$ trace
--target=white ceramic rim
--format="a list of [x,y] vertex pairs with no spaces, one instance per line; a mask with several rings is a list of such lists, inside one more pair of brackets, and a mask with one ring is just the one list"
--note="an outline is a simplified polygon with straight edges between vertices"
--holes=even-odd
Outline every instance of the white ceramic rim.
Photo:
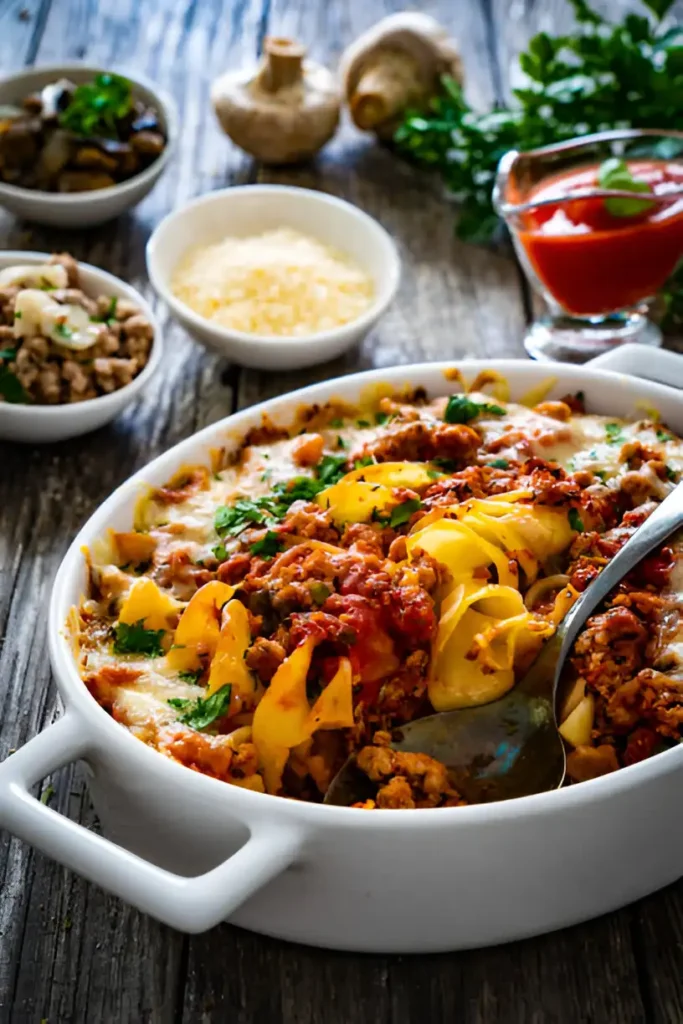
[[[388,232],[376,219],[346,200],[317,190],[285,185],[263,184],[250,184],[211,191],[193,199],[170,213],[158,224],[147,243],[146,254],[148,273],[154,289],[179,319],[186,322],[199,332],[209,331],[224,342],[226,347],[235,342],[274,346],[285,344],[299,348],[308,348],[317,343],[331,344],[344,339],[350,330],[358,333],[367,332],[394,299],[400,280],[401,264],[396,245]],[[200,315],[175,295],[158,270],[156,255],[162,232],[172,230],[175,221],[192,209],[219,202],[223,197],[255,192],[288,195],[306,195],[306,201],[340,209],[349,219],[362,221],[366,229],[375,233],[386,251],[388,282],[385,295],[375,299],[365,312],[351,321],[327,331],[321,331],[302,336],[253,334],[230,329]]]
[[[119,278],[91,264],[77,261],[79,268],[91,273],[101,282],[104,294],[113,287],[122,289],[130,300],[135,303],[150,321],[154,330],[154,338],[149,359],[142,371],[128,384],[108,394],[76,403],[61,403],[54,405],[44,405],[25,403],[3,403],[3,413],[11,414],[16,422],[53,419],[60,414],[73,415],[74,410],[92,409],[96,404],[99,409],[118,407],[125,392],[127,401],[144,388],[158,368],[162,357],[163,346],[161,330],[153,309],[146,299],[131,285]],[[52,254],[33,251],[0,250],[0,269],[15,264],[47,263]]]
[[18,86],[22,80],[37,73],[53,74],[57,77],[68,77],[69,73],[74,71],[91,73],[95,75],[102,73],[116,74],[126,78],[131,84],[134,94],[136,85],[146,90],[153,96],[166,124],[166,146],[160,156],[141,172],[124,181],[103,189],[70,193],[53,193],[0,182],[0,204],[4,198],[30,199],[38,205],[59,207],[65,210],[72,206],[92,205],[104,197],[123,196],[133,191],[143,183],[148,183],[162,174],[178,143],[179,121],[176,105],[171,96],[146,77],[119,66],[108,68],[83,62],[72,62],[65,64],[57,64],[25,68],[18,72],[0,78],[0,89],[15,82]]
[[[136,762],[140,772],[163,772],[195,792],[229,801],[236,811],[243,810],[246,822],[258,817],[296,818],[303,824],[322,827],[333,820],[361,829],[395,829],[398,822],[408,827],[419,827],[419,822],[448,829],[543,814],[550,810],[568,810],[580,804],[589,804],[629,788],[633,783],[667,773],[675,763],[683,763],[683,744],[609,775],[557,790],[495,803],[449,808],[387,810],[367,815],[354,808],[307,803],[254,792],[197,773],[149,748],[112,718],[91,696],[80,677],[64,630],[70,604],[68,596],[72,574],[82,572],[82,547],[104,534],[111,515],[126,492],[147,482],[150,471],[168,464],[167,473],[184,462],[182,453],[203,440],[208,450],[216,434],[237,433],[241,425],[280,405],[308,404],[329,398],[337,381],[330,381],[303,388],[251,407],[203,429],[148,464],[117,488],[90,518],[67,551],[56,576],[48,616],[48,642],[53,666],[67,706],[85,719],[92,743],[98,734],[111,747],[117,748],[128,766]],[[348,388],[351,379],[360,389],[375,382],[405,384],[410,378],[452,370],[454,364],[466,374],[492,368],[504,373],[519,368],[520,360],[465,360],[378,369],[337,379]],[[608,391],[618,385],[623,378],[613,371],[554,363],[552,377],[583,372]],[[647,382],[648,397],[681,398],[680,390],[668,385]],[[548,375],[547,364],[530,364]]]

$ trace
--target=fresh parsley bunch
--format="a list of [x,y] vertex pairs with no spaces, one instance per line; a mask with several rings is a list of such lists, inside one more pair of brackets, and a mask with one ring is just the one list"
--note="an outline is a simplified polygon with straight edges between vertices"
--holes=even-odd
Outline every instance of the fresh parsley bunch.
[[[417,162],[438,171],[452,195],[461,203],[457,234],[463,239],[480,242],[491,239],[499,223],[490,201],[498,160],[510,149],[527,150],[600,130],[635,127],[683,129],[683,25],[666,28],[662,23],[674,0],[641,0],[649,14],[629,14],[619,23],[611,23],[593,10],[585,0],[569,0],[578,24],[574,33],[555,37],[542,32],[534,37],[518,60],[527,80],[523,88],[513,89],[514,105],[487,113],[474,112],[465,100],[461,87],[451,79],[443,79],[443,93],[432,102],[431,109],[425,114],[410,114],[396,131],[395,140],[398,150]],[[683,321],[683,270],[671,282],[664,296],[667,326]]]

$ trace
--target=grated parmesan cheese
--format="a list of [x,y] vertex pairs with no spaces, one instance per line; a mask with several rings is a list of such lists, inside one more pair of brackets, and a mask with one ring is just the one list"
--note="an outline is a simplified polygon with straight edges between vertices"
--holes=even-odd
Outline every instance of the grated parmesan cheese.
[[344,254],[296,231],[282,228],[246,238],[229,237],[216,244],[192,249],[181,261],[173,276],[172,287],[175,295],[201,316],[223,326],[246,333],[275,336],[302,336],[332,329],[354,320],[367,310],[374,297],[373,281]]

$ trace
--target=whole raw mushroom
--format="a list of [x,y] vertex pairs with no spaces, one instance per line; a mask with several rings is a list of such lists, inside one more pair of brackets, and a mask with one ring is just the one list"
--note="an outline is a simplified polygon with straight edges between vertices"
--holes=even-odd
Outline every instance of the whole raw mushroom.
[[305,48],[294,40],[269,37],[264,42],[264,58],[256,69],[228,72],[214,81],[211,92],[212,103],[222,128],[235,144],[257,159],[268,164],[288,164],[302,161],[314,155],[334,134],[338,125],[341,100],[335,78],[327,68],[305,58]]
[[344,53],[340,65],[341,81],[353,121],[360,129],[373,131],[381,138],[390,139],[407,109],[421,109],[439,91],[441,75],[448,75],[461,83],[463,79],[462,62],[455,42],[433,17],[417,12],[400,12],[384,18],[353,42]]

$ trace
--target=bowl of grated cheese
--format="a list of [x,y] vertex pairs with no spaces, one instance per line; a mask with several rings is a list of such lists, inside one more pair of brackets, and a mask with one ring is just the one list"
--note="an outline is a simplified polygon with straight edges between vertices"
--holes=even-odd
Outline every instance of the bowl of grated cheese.
[[362,341],[395,296],[401,267],[393,239],[375,220],[351,204],[322,192],[286,186],[253,185],[228,188],[202,196],[164,218],[147,244],[147,267],[153,286],[188,332],[198,341],[244,366],[267,370],[295,369],[330,360]]

